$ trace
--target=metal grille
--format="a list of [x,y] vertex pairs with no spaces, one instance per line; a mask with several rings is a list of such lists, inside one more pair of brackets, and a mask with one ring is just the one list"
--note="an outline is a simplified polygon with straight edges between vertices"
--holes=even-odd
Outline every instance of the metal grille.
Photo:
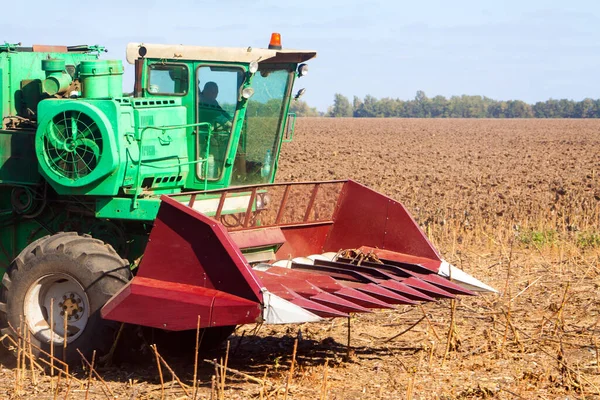
[[51,169],[60,175],[75,180],[87,176],[96,168],[100,160],[103,148],[103,142],[100,129],[91,117],[81,112],[74,111],[66,112],[57,115],[48,123],[44,140],[44,147],[46,159]]

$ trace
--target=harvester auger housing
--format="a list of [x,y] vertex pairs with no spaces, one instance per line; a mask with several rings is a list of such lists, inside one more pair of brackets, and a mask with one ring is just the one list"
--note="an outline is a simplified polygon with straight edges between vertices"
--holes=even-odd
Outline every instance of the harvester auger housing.
[[0,45],[0,107],[3,116],[0,132],[0,266],[4,271],[0,296],[0,332],[14,337],[29,330],[37,356],[67,343],[66,362],[79,360],[78,348],[86,355],[109,350],[120,321],[173,332],[196,329],[197,323],[224,339],[236,325],[256,322],[273,323],[303,322],[465,294],[494,290],[443,261],[402,205],[353,181],[274,184],[282,142],[292,134],[294,115],[288,113],[294,81],[308,72],[305,62],[317,55],[314,51],[285,50],[278,41],[266,49],[129,44],[126,59],[135,66],[134,93],[122,94],[122,61],[100,60],[101,46],[36,46]]

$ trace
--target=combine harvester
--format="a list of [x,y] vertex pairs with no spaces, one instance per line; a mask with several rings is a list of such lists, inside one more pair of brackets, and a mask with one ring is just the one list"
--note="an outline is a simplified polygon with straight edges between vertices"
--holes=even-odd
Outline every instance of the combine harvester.
[[129,44],[126,59],[135,66],[134,96],[122,95],[122,61],[98,59],[104,48],[97,46],[0,46],[0,104],[3,118],[0,133],[0,266],[4,271],[0,304],[0,332],[15,337],[30,332],[36,356],[53,348],[60,355],[67,340],[66,362],[79,361],[78,348],[87,356],[95,349],[106,353],[121,322],[171,331],[196,330],[198,319],[204,332],[223,341],[239,323],[297,323],[428,301],[493,289],[443,261],[402,205],[353,181],[273,184],[282,142],[292,139],[295,115],[288,113],[290,101],[303,93],[291,94],[295,79],[307,74],[306,62],[317,55],[312,51],[282,50],[279,35],[274,33],[268,49]]

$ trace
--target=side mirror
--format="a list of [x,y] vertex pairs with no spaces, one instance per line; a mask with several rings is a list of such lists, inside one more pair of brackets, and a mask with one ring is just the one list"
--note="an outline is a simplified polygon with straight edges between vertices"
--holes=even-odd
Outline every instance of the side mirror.
[[287,115],[286,125],[284,131],[284,135],[283,142],[292,142],[295,129],[296,117],[297,117],[295,113],[291,112]]

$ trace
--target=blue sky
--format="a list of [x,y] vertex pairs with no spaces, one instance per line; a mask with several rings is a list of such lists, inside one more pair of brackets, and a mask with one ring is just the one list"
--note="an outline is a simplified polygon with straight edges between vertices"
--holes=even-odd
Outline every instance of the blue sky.
[[[456,0],[452,1],[403,1],[307,0],[291,2],[277,1],[177,1],[130,0],[94,2],[64,0],[58,3],[33,0],[20,4],[12,2],[3,6],[0,41],[26,44],[103,44],[110,50],[106,57],[123,59],[127,42],[174,43],[214,46],[265,47],[273,30],[281,33],[284,47],[316,50],[319,56],[310,63],[310,75],[297,81],[297,87],[308,88],[304,100],[323,111],[332,103],[334,93],[341,93],[351,100],[353,95],[411,99],[417,90],[424,90],[428,96],[440,95],[480,94],[496,99],[520,99],[531,102],[553,98],[600,98],[600,2],[592,1],[515,0],[491,1]],[[126,83],[132,87],[132,69],[127,65]]]

